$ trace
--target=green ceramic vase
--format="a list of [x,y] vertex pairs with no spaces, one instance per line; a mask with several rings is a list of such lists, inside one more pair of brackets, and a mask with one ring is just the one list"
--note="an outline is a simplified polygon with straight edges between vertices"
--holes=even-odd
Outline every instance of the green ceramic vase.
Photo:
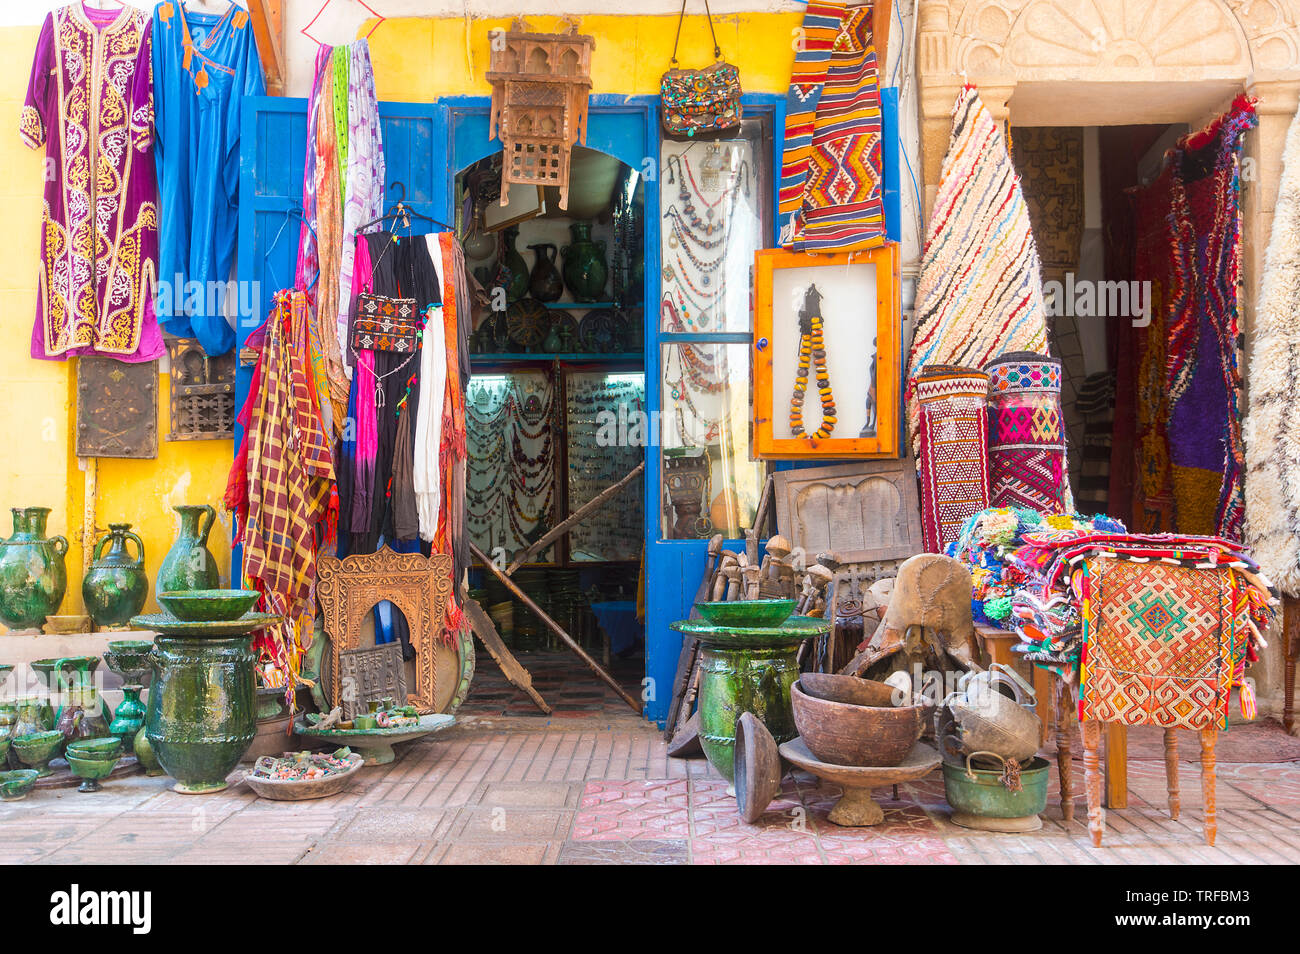
[[0,541],[0,620],[11,630],[38,629],[58,608],[66,592],[67,580],[64,558],[67,551],[67,540],[61,536],[46,538],[46,523],[51,510],[45,507],[13,508],[13,533],[10,538]]
[[155,582],[155,595],[172,591],[217,589],[220,585],[220,573],[215,559],[207,548],[207,541],[217,513],[211,505],[198,505],[180,505],[173,508],[180,516],[180,528],[178,536],[161,563]]
[[529,272],[526,262],[516,246],[519,230],[513,226],[504,230],[502,252],[498,267],[497,281],[505,288],[507,302],[512,303],[521,299],[528,293],[529,281]]
[[701,680],[699,696],[700,740],[708,760],[729,782],[734,780],[735,724],[742,713],[751,712],[765,724],[778,744],[788,741],[798,734],[794,724],[790,687],[798,679],[797,646],[788,644],[777,648],[723,647],[715,644],[701,646]]
[[563,249],[563,280],[577,302],[593,302],[602,300],[608,276],[605,244],[603,240],[593,242],[591,238],[591,222],[577,221],[571,223],[572,242]]
[[[129,523],[109,523],[109,532],[96,543],[90,568],[83,580],[82,592],[87,612],[98,627],[119,627],[124,625],[144,607],[148,594],[148,583],[144,565],[144,546],[139,536],[131,532]],[[132,558],[126,545],[129,540],[135,544],[137,554]]]
[[165,774],[161,767],[150,743],[147,737],[146,728],[143,724],[136,733],[133,740],[132,749],[140,765],[145,771],[146,776],[155,777]]
[[133,752],[135,738],[145,722],[146,710],[139,697],[143,687],[139,685],[123,685],[122,690],[124,698],[117,708],[112,721],[108,727],[109,733],[122,739],[124,752]]
[[176,792],[205,793],[225,789],[226,779],[252,742],[256,732],[255,654],[251,651],[251,634],[237,637],[192,639],[159,636],[150,659],[156,674],[150,689],[146,737],[164,771],[177,780]]

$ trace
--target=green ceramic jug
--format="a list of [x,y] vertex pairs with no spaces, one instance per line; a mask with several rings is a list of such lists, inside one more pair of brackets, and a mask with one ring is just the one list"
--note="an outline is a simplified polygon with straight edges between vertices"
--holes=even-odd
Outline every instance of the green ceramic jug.
[[527,294],[529,283],[529,272],[526,262],[515,246],[520,230],[513,226],[504,230],[501,256],[498,263],[498,272],[495,281],[505,288],[507,302],[512,303],[521,299]]
[[58,608],[66,592],[67,580],[64,558],[67,551],[67,540],[61,536],[46,538],[46,523],[51,510],[45,507],[13,508],[13,535],[6,540],[0,538],[0,620],[11,630],[38,629]]
[[[91,566],[83,580],[82,591],[86,609],[97,627],[122,627],[141,611],[147,599],[147,577],[144,567],[144,547],[140,537],[132,532],[128,523],[111,523],[107,534],[98,541],[94,549]],[[132,558],[126,546],[127,541],[135,542],[136,556]]]
[[180,516],[180,532],[161,564],[155,582],[155,595],[170,592],[220,588],[220,573],[216,562],[206,545],[217,513],[211,505],[178,505],[173,508]]
[[571,224],[572,242],[563,249],[564,266],[563,271],[564,282],[577,302],[592,302],[602,300],[608,276],[605,241],[601,240],[593,242],[591,238],[591,222],[576,221]]

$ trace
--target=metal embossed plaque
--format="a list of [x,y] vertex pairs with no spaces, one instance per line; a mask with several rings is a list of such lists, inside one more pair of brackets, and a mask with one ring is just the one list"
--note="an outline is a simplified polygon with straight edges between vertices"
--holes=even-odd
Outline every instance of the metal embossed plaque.
[[85,356],[77,359],[76,454],[80,457],[107,457],[151,459],[157,457],[158,405],[158,361],[127,363],[109,357]]
[[349,721],[359,714],[364,714],[370,701],[390,697],[399,705],[405,705],[407,701],[406,681],[400,641],[369,648],[343,651],[339,653],[339,683],[343,721]]
[[167,337],[166,341],[170,360],[170,388],[169,393],[170,427],[168,440],[231,439],[234,434],[235,351],[214,358],[206,355],[196,339]]

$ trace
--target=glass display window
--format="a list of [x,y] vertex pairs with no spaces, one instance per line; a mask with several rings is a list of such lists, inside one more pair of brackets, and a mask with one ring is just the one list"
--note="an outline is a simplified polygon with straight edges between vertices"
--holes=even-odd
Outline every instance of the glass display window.
[[[568,513],[572,514],[608,487],[618,482],[641,463],[644,453],[646,412],[644,376],[643,372],[573,371],[565,375],[568,490]],[[643,480],[639,477],[573,528],[568,537],[570,562],[634,561],[640,559],[643,536]]]

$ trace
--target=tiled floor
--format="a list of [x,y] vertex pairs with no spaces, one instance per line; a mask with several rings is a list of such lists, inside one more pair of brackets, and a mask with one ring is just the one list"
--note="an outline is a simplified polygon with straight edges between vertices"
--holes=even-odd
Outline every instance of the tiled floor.
[[[392,765],[365,769],[352,789],[332,799],[297,804],[259,800],[241,784],[211,796],[185,796],[170,792],[168,779],[136,777],[110,783],[97,795],[66,789],[38,791],[24,801],[0,804],[0,862],[334,863],[733,864],[1183,863],[1297,863],[1300,859],[1300,762],[1219,764],[1217,846],[1209,849],[1202,840],[1198,765],[1183,763],[1183,817],[1172,822],[1165,809],[1162,761],[1131,761],[1129,808],[1108,813],[1105,845],[1094,850],[1088,838],[1082,797],[1071,825],[1061,822],[1054,775],[1043,831],[1026,835],[987,834],[953,826],[938,775],[879,794],[887,819],[872,829],[840,829],[826,819],[839,791],[802,774],[786,776],[783,792],[756,826],[740,822],[725,783],[703,761],[668,760],[659,734],[630,715],[592,714],[576,719],[468,718],[447,733],[414,744]],[[1082,792],[1082,763],[1076,762],[1076,792]]]

